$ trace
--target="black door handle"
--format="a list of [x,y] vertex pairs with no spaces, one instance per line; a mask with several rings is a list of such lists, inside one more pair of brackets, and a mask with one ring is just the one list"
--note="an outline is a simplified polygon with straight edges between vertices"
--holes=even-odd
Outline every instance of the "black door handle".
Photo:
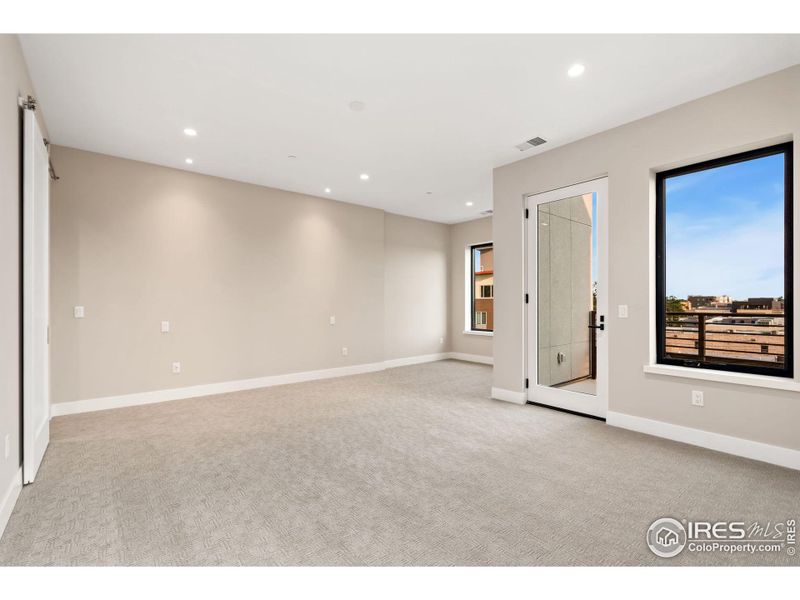
[[603,330],[605,329],[605,325],[606,324],[602,323],[599,325],[589,325],[588,328],[598,329],[602,331]]

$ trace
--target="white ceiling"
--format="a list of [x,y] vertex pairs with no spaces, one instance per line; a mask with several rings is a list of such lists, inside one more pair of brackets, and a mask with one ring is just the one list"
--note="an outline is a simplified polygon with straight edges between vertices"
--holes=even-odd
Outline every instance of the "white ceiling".
[[[320,196],[330,186],[333,198],[436,221],[454,222],[473,218],[492,206],[491,169],[800,62],[800,35],[219,35],[25,35],[20,38],[53,143]],[[522,153],[513,146],[536,135],[548,139],[548,144]],[[567,78],[566,69],[576,61],[586,64],[586,73],[578,79]],[[360,113],[348,108],[354,99],[367,105]],[[200,134],[192,139],[183,134],[184,127],[194,127]],[[370,174],[369,182],[359,180],[361,172]],[[195,160],[190,167],[183,162],[187,156]]]

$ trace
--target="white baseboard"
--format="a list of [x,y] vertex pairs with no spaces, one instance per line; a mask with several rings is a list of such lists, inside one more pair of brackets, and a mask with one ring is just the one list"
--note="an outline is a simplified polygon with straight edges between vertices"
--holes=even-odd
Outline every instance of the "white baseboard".
[[3,494],[0,498],[0,538],[1,538],[22,488],[22,469],[20,468],[12,478],[6,490],[4,490]]
[[52,417],[177,400],[287,384],[311,381],[380,371],[385,369],[436,361],[450,358],[451,353],[436,353],[351,366],[224,382],[112,396],[51,404],[51,413]]
[[380,362],[303,372],[192,386],[97,398],[51,404],[51,416],[59,416],[154,403],[240,391],[259,388],[360,374],[385,370],[384,362]]
[[436,353],[434,354],[423,355],[394,359],[390,359],[383,362],[384,368],[393,368],[418,364],[443,360],[449,358],[449,353]]
[[800,450],[796,450],[687,427],[611,411],[607,415],[607,424],[614,426],[722,452],[769,463],[793,469],[800,470]]
[[491,387],[491,397],[494,399],[505,401],[517,404],[525,404],[527,401],[527,396],[525,392],[518,392],[495,387]]
[[493,365],[493,356],[487,356],[471,354],[456,352],[449,352],[447,357],[451,359],[486,364]]

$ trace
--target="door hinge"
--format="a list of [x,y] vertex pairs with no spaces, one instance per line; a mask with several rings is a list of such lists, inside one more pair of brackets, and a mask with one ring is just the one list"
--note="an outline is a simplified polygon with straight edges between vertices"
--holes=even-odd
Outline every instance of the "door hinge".
[[525,388],[528,389],[529,387],[529,380],[527,377],[525,380]]
[[37,102],[35,98],[31,95],[27,95],[27,98],[19,97],[18,102],[20,107],[24,109],[28,109],[34,111],[36,110],[37,106]]
[[529,210],[527,207],[525,210],[525,218],[528,219],[529,217]]

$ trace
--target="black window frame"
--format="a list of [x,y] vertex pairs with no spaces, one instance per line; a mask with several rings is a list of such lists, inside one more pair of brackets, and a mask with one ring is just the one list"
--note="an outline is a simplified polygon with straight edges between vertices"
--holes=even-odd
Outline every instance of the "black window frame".
[[[793,287],[793,142],[786,142],[656,173],[656,359],[658,364],[683,366],[693,368],[793,378],[794,374],[793,335],[794,326]],[[677,358],[666,355],[666,342],[666,212],[665,181],[673,177],[779,154],[783,154],[784,159],[784,359],[782,367],[772,367],[698,360],[690,358]]]
[[[475,258],[476,250],[487,248],[493,248],[493,242],[487,242],[478,244],[470,245],[470,308],[470,330],[474,332],[494,332],[487,327],[480,328],[476,327],[476,314],[475,303],[476,297],[475,266]],[[488,323],[488,314],[487,316],[487,325]],[[490,299],[493,301],[493,297]]]

